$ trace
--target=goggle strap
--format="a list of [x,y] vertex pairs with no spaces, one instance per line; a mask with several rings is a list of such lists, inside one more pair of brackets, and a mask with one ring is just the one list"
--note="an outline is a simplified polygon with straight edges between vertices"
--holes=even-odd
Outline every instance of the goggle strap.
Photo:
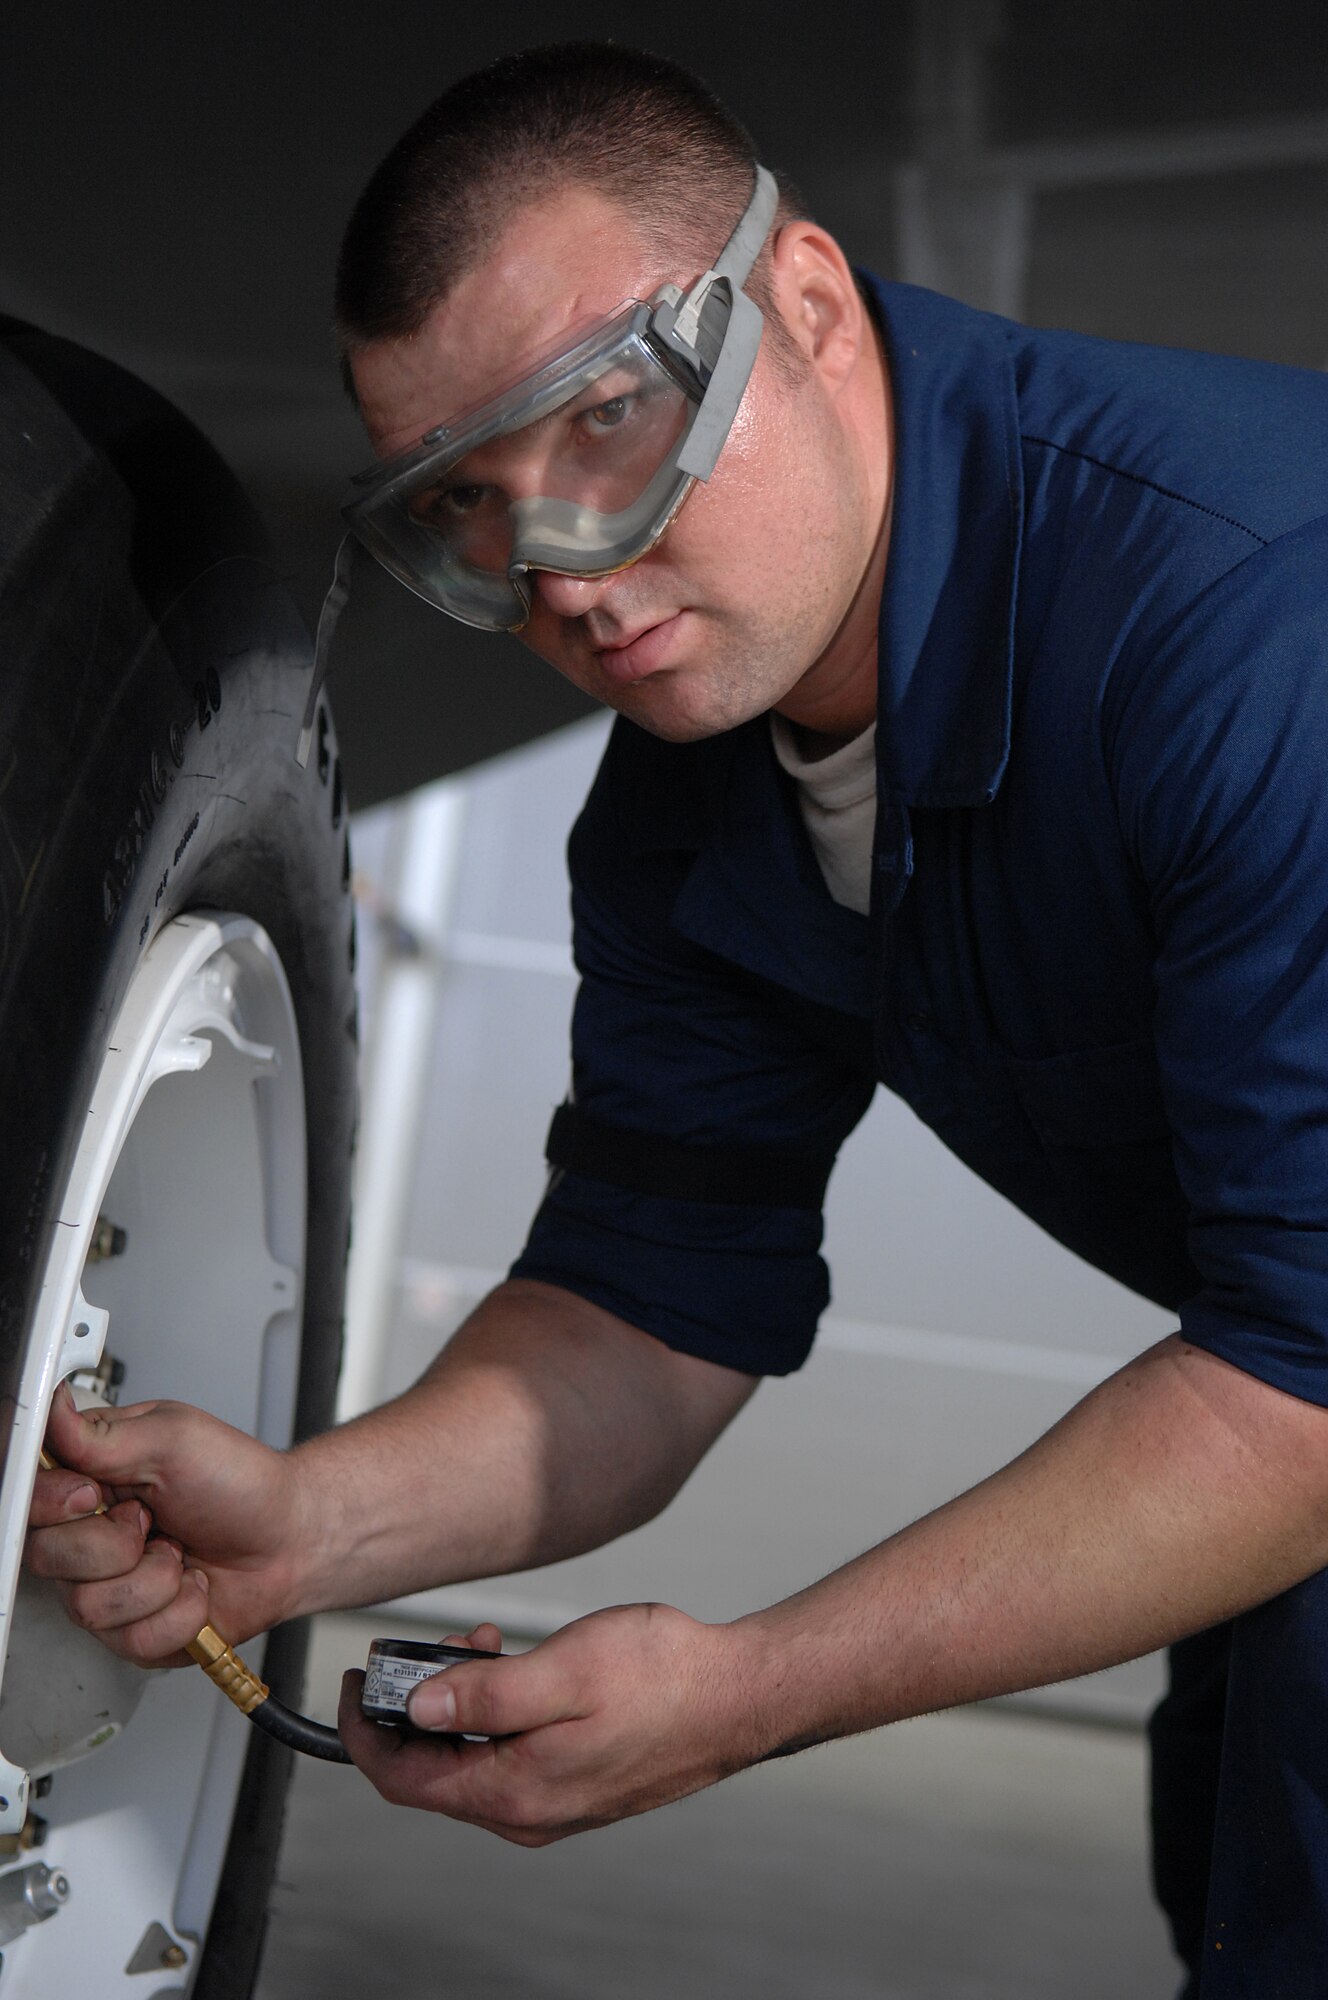
[[318,704],[328,672],[333,637],[349,592],[355,536],[346,532],[339,544],[333,576],[321,609],[316,633],[313,669],[295,755],[296,762],[301,769],[306,768],[312,744]]
[[768,170],[758,164],[755,188],[748,206],[713,267],[713,275],[730,279],[736,294],[748,276],[769,232],[778,206],[779,194],[777,183]]
[[679,470],[703,481],[708,479],[728,438],[753,368],[764,324],[760,309],[740,290],[733,297],[728,332],[702,402],[675,461]]
[[732,299],[726,333],[701,405],[676,461],[680,470],[703,481],[709,478],[730,432],[755,361],[764,321],[758,307],[741,289],[769,233],[779,203],[778,185],[768,170],[757,165],[755,189],[746,210],[715,263],[678,308],[675,320],[684,322],[678,331],[695,346],[704,301],[718,281],[724,281]]
[[765,241],[778,206],[779,194],[777,184],[767,169],[757,165],[755,189],[747,207],[715,263],[694,284],[672,313],[664,315],[671,332],[689,349],[696,351],[702,310],[717,281],[726,280],[733,295],[739,293]]

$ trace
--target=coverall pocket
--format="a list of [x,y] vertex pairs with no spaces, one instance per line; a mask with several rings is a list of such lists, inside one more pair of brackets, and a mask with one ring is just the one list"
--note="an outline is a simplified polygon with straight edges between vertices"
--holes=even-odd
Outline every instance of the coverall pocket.
[[1048,1150],[1109,1148],[1165,1139],[1169,1129],[1162,1098],[1155,1052],[1150,1041],[1131,1041],[1039,1059],[1007,1058],[1010,1077],[1026,1117]]

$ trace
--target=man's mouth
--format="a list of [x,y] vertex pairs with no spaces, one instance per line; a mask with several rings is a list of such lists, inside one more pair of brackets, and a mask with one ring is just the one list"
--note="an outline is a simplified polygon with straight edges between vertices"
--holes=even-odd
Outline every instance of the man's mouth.
[[666,658],[685,613],[680,612],[656,622],[641,626],[629,637],[596,647],[596,657],[605,676],[612,684],[623,685],[644,678],[667,663]]

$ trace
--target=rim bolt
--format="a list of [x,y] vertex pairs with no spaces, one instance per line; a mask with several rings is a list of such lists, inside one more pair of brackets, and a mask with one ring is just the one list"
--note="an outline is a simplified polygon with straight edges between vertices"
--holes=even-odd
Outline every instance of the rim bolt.
[[88,1262],[98,1262],[122,1255],[127,1247],[127,1236],[125,1230],[108,1221],[104,1216],[99,1216],[91,1237],[88,1254]]

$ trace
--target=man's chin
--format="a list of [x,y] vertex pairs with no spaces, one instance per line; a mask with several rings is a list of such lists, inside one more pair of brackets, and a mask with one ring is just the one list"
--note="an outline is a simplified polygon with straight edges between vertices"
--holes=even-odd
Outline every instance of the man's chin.
[[698,677],[681,670],[664,670],[627,688],[614,689],[609,705],[644,730],[662,740],[679,744],[703,740],[739,727],[763,711],[766,705],[761,698],[735,699],[732,690],[720,691],[711,684],[697,685]]
[[740,717],[733,720],[676,712],[642,699],[617,699],[610,705],[626,718],[650,734],[666,742],[681,744],[703,740],[731,729],[747,717]]

